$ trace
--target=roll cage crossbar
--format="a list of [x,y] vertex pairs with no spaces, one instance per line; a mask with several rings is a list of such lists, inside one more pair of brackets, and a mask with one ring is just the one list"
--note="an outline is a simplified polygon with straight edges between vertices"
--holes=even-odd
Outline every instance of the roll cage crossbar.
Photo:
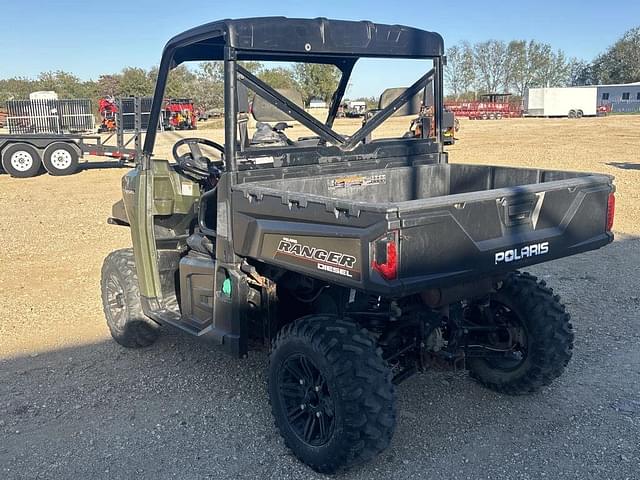
[[[405,104],[414,97],[432,81],[435,74],[435,69],[430,70],[383,109],[379,110],[373,118],[351,136],[346,138],[341,135],[325,124],[320,122],[306,112],[292,101],[288,99],[242,67],[236,66],[238,81],[283,112],[287,114],[318,135],[320,139],[335,144],[345,151],[351,149],[364,139]],[[341,100],[341,96],[334,95],[331,106],[332,107]],[[332,115],[330,110],[327,123],[332,122],[336,114]],[[347,77],[348,82],[348,76],[343,74],[343,78]],[[341,89],[339,84],[337,91]]]

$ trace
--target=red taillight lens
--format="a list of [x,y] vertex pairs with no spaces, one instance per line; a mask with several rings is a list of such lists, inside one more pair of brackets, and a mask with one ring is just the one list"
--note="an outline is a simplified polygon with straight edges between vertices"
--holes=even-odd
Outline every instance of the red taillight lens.
[[608,197],[607,209],[606,226],[606,231],[611,231],[613,226],[615,213],[615,197],[613,193],[610,193]]
[[372,269],[378,272],[385,280],[393,280],[397,278],[398,264],[398,237],[396,232],[392,232],[375,241],[373,245],[373,257],[371,265]]

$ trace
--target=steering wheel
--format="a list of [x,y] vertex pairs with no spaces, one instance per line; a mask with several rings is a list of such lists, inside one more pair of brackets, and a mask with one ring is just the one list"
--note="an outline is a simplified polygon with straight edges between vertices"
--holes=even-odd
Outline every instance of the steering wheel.
[[[223,166],[224,160],[224,154],[225,150],[223,146],[213,141],[203,138],[194,137],[190,138],[185,138],[178,141],[174,144],[172,151],[173,158],[177,163],[181,163],[188,159],[187,156],[191,159],[197,162],[202,160],[207,161],[212,161],[205,156],[204,156],[199,146],[202,145],[210,147],[217,150],[221,153],[220,159],[211,163],[216,166]],[[182,145],[187,145],[189,149],[189,152],[182,155],[178,155],[178,150]]]

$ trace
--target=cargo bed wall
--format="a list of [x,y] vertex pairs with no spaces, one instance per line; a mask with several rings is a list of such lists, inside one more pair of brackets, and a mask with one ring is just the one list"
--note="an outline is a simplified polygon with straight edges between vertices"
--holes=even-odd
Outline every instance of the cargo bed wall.
[[[237,254],[258,259],[329,281],[386,294],[407,294],[430,287],[485,277],[540,262],[598,248],[610,242],[614,236],[606,230],[608,196],[613,190],[611,177],[586,173],[454,164],[439,164],[392,167],[385,169],[264,181],[234,185],[233,216],[234,238],[243,242],[234,244]],[[370,268],[373,242],[392,231],[398,233],[398,274],[395,280],[386,281]],[[342,268],[351,264],[356,269]]]
[[358,173],[338,175],[334,174],[311,177],[256,182],[257,185],[277,190],[370,203],[395,203],[428,198],[505,188],[509,188],[579,177],[589,175],[581,173],[476,165],[450,164],[438,164],[434,165],[423,165],[364,171]]

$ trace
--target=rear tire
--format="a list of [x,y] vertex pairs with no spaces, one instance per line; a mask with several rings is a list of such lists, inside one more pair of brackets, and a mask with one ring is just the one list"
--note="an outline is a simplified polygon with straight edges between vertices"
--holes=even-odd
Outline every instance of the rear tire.
[[350,321],[330,315],[309,315],[283,327],[276,337],[270,360],[268,379],[269,394],[275,422],[286,444],[300,460],[318,472],[329,473],[369,460],[388,447],[395,427],[395,394],[391,372],[368,332]]
[[77,151],[72,146],[67,143],[59,142],[50,145],[46,148],[43,157],[43,164],[48,173],[53,176],[64,176],[73,174],[78,170],[79,164],[79,156]]
[[25,143],[17,143],[9,146],[2,151],[2,166],[5,172],[16,178],[27,178],[32,177],[38,174],[42,166],[42,162],[39,152],[32,146]]
[[141,304],[134,257],[132,249],[121,249],[110,253],[103,262],[101,281],[102,300],[106,321],[112,336],[120,345],[130,348],[146,347],[154,343],[159,335],[159,325],[144,315]]
[[570,119],[576,118],[577,113],[576,112],[576,111],[572,109],[573,110],[570,110],[568,114],[568,118],[572,118]]
[[533,393],[550,384],[563,373],[572,356],[574,334],[570,318],[559,298],[543,281],[537,281],[536,277],[527,273],[512,273],[505,280],[499,291],[491,296],[490,303],[492,312],[498,312],[496,323],[504,321],[511,325],[520,324],[522,333],[516,333],[514,338],[520,338],[523,354],[519,359],[506,355],[501,359],[470,358],[467,363],[471,376],[487,388],[506,394],[516,395]]
[[582,110],[577,110],[576,114],[576,118],[582,118],[584,114]]

